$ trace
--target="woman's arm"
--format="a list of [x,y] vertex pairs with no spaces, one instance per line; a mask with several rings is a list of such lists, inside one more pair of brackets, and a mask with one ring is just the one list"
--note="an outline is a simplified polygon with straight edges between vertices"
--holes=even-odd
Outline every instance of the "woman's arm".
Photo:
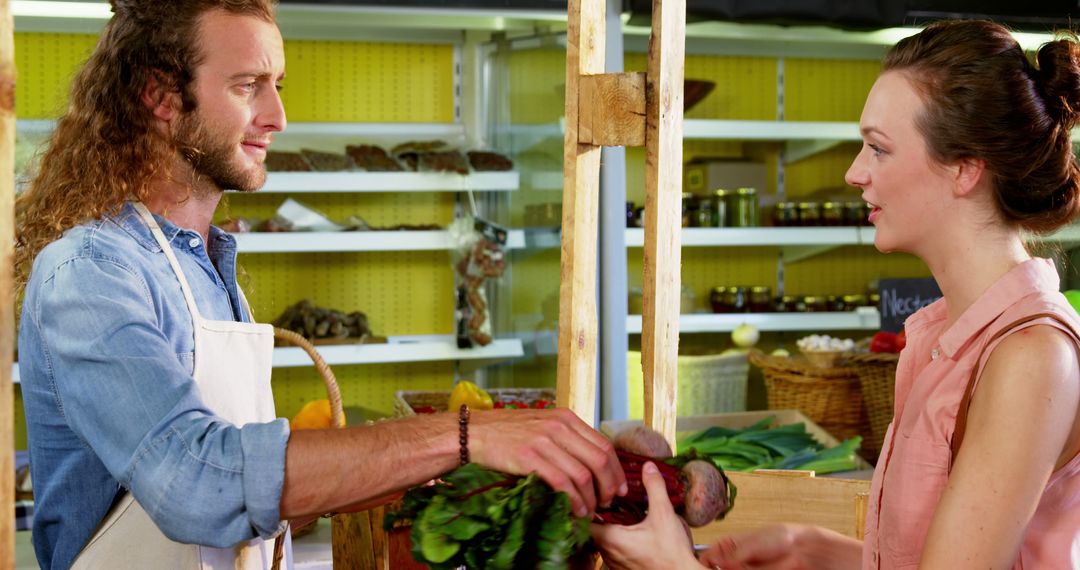
[[862,542],[855,539],[824,528],[797,524],[777,524],[750,532],[725,536],[707,549],[700,557],[701,563],[710,568],[743,568],[787,570],[857,570],[861,565]]
[[1021,330],[1005,338],[991,354],[972,399],[965,438],[934,516],[923,551],[921,568],[1010,568],[1015,561],[1028,526],[1052,472],[1074,456],[1078,447],[1077,414],[1080,403],[1080,368],[1074,343],[1066,334],[1053,327],[1040,325]]

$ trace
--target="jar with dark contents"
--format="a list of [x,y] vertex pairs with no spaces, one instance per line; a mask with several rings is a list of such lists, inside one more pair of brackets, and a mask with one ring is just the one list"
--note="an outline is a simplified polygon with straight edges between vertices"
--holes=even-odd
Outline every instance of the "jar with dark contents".
[[772,301],[771,288],[767,286],[754,286],[749,289],[748,308],[749,312],[756,313],[771,312],[772,308]]
[[868,303],[867,296],[865,295],[854,294],[852,295],[844,295],[842,299],[845,305],[846,310],[853,311],[859,307],[864,306]]
[[713,206],[712,227],[727,227],[729,215],[729,200],[730,194],[728,190],[724,189],[716,189],[713,193]]
[[691,227],[691,216],[694,205],[694,194],[685,191],[682,195],[682,227]]
[[796,203],[791,201],[783,201],[777,203],[774,208],[772,217],[774,226],[781,227],[799,226],[798,212]]
[[821,225],[821,212],[820,203],[808,201],[798,202],[797,207],[800,226],[811,227]]
[[803,297],[803,302],[805,305],[805,312],[822,312],[826,311],[826,302],[825,297],[812,295]]
[[630,228],[637,227],[636,216],[637,215],[636,210],[635,204],[631,201],[626,201],[626,227]]
[[730,212],[730,226],[735,227],[755,227],[759,225],[758,214],[758,197],[756,188],[745,187],[737,189],[731,201]]
[[842,203],[833,201],[822,202],[820,215],[822,225],[827,226],[844,226],[845,220]]
[[709,300],[713,313],[722,313],[729,312],[724,305],[725,301],[724,297],[727,291],[727,287],[714,287],[710,292]]
[[866,203],[859,201],[850,201],[843,204],[844,220],[846,225],[853,226],[858,226],[863,225],[866,221],[863,212],[863,205]]
[[832,312],[841,312],[846,310],[846,305],[841,296],[833,295],[828,295],[825,299],[826,310]]

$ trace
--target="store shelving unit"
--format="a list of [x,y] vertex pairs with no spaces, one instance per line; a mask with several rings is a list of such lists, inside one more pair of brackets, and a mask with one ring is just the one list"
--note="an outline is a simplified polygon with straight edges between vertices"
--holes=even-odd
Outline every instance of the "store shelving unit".
[[[866,307],[847,312],[789,313],[741,313],[719,314],[685,314],[680,316],[680,333],[707,333],[730,332],[742,324],[751,324],[761,331],[821,331],[844,330],[877,330],[880,326],[880,316],[876,308]],[[627,332],[631,334],[640,334],[642,329],[642,315],[628,315],[626,323]]]
[[[456,246],[450,232],[443,230],[424,231],[371,231],[239,233],[235,235],[239,253],[350,252],[405,251],[429,251],[450,250]],[[509,230],[506,248],[511,250],[558,247],[558,233],[547,231]]]
[[476,191],[516,191],[520,185],[520,176],[516,171],[502,172],[480,172],[463,175],[451,173],[403,172],[276,172],[268,174],[266,184],[260,189],[260,193],[298,193],[369,192],[453,192]]

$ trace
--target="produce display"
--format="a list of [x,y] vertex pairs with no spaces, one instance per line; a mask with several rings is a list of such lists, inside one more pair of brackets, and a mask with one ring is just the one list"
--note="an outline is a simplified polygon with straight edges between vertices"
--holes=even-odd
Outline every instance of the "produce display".
[[876,353],[899,353],[906,345],[906,334],[903,329],[898,333],[894,333],[887,331],[879,331],[871,338],[868,351]]
[[[400,508],[386,516],[383,523],[388,530],[396,525],[410,523],[414,558],[435,570],[454,569],[463,565],[472,570],[490,570],[522,568],[565,569],[590,560],[592,555],[588,529],[591,520],[573,516],[567,494],[555,492],[534,474],[526,477],[511,476],[470,464],[459,468],[432,485],[411,489],[405,496]],[[614,441],[629,487],[628,495],[615,498],[610,507],[598,509],[594,521],[600,523],[634,524],[644,519],[648,504],[641,469],[650,460],[657,465],[664,479],[669,497],[679,513],[690,526],[702,526],[725,515],[734,504],[735,490],[721,470],[710,462],[680,455],[672,457],[671,449],[659,434],[645,428],[637,428],[618,435]],[[649,456],[629,451],[627,447],[654,454]],[[693,547],[688,533],[687,549]]]
[[862,442],[861,436],[853,437],[832,448],[826,448],[809,433],[802,422],[772,427],[775,417],[768,417],[746,428],[736,429],[714,426],[681,439],[678,443],[679,453],[685,456],[707,458],[725,471],[753,471],[759,469],[811,470],[821,474],[856,469],[856,453]]

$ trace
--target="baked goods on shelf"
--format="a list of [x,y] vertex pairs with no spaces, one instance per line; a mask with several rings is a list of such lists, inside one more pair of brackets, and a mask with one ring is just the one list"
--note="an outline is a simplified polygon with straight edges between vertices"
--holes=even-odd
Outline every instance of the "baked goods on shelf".
[[362,145],[346,145],[346,153],[352,160],[356,167],[362,170],[376,172],[395,172],[404,170],[402,166],[381,147],[374,145],[360,144]]
[[299,172],[308,171],[312,171],[311,167],[302,155],[297,152],[271,151],[267,151],[264,164],[267,171],[272,172],[286,172],[295,171]]
[[474,151],[467,152],[468,160],[473,170],[478,171],[508,171],[513,169],[513,161],[501,154],[489,151]]
[[315,171],[345,171],[352,170],[353,166],[351,158],[344,154],[334,153],[304,148],[300,151]]

